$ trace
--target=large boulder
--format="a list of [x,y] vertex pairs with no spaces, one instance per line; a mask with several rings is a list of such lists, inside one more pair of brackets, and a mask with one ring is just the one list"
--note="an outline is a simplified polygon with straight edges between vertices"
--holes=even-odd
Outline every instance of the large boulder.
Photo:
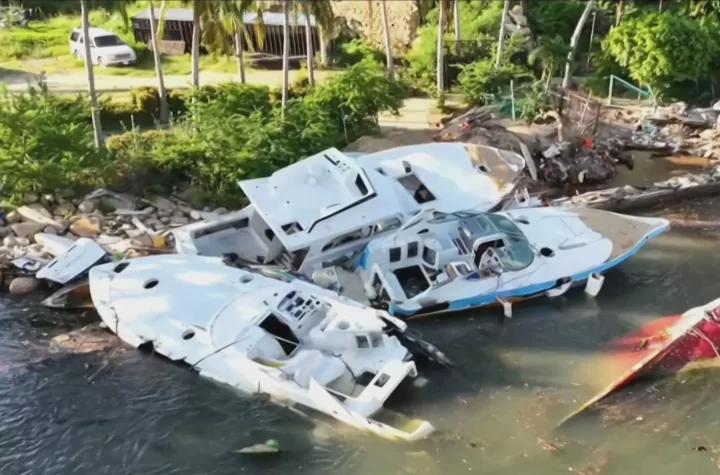
[[[383,50],[384,41],[381,8],[382,1],[378,0],[369,1],[365,0],[332,0],[332,7],[334,16],[343,18],[353,33],[363,36],[369,43]],[[394,52],[399,53],[408,49],[416,37],[421,20],[418,4],[415,0],[394,0],[385,2],[389,24],[391,45]]]

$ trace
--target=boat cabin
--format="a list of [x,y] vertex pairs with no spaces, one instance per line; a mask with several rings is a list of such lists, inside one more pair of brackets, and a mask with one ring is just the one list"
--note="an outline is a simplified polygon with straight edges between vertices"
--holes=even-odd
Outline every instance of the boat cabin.
[[534,253],[527,239],[517,226],[505,216],[488,213],[470,213],[466,212],[446,213],[435,212],[427,218],[410,221],[393,236],[369,244],[360,260],[359,271],[364,285],[371,299],[378,302],[404,301],[418,297],[430,290],[436,289],[456,280],[478,280],[501,275],[504,271],[520,271],[533,263]]
[[[249,261],[260,264],[277,263],[289,269],[309,274],[317,270],[346,262],[356,257],[366,244],[397,229],[410,217],[423,210],[436,209],[449,212],[473,208],[485,209],[499,202],[506,193],[506,187],[521,173],[524,161],[518,156],[505,160],[503,152],[485,146],[482,153],[469,144],[427,144],[396,149],[352,158],[335,149],[329,149],[277,171],[269,177],[243,181],[239,185],[252,204],[240,211],[226,215],[215,221],[196,223],[174,231],[179,252],[215,256],[232,252]],[[477,157],[483,157],[479,166]]]

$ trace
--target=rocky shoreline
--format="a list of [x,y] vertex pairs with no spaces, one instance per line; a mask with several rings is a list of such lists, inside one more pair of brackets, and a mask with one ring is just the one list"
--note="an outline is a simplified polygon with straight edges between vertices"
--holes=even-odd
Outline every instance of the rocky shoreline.
[[48,245],[47,235],[59,235],[74,241],[80,238],[90,238],[116,258],[130,258],[160,252],[168,252],[173,246],[171,233],[173,229],[198,221],[215,218],[229,211],[225,208],[212,208],[194,209],[181,196],[141,198],[125,193],[118,193],[105,189],[99,189],[82,197],[73,197],[63,193],[41,195],[29,194],[23,198],[24,204],[0,216],[0,237],[2,241],[0,248],[0,281],[4,289],[13,295],[23,295],[43,288],[46,283],[35,277],[35,273],[53,259],[57,252]]

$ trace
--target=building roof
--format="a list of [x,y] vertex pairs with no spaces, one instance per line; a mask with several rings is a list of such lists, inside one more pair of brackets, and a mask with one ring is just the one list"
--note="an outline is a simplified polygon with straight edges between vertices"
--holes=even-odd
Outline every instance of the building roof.
[[[162,16],[163,20],[170,21],[193,22],[193,8],[167,8]],[[263,21],[264,25],[279,26],[283,25],[283,19],[284,15],[281,13],[269,12],[263,12]],[[306,22],[305,15],[291,13],[289,17],[289,24],[292,26],[305,26]],[[250,25],[255,24],[257,16],[255,13],[247,13],[243,15],[243,23]],[[149,8],[133,16],[132,19],[139,19],[150,20],[150,15]],[[161,8],[155,8],[155,18],[161,18]],[[311,26],[315,26],[316,22],[314,17],[310,14],[310,20]]]

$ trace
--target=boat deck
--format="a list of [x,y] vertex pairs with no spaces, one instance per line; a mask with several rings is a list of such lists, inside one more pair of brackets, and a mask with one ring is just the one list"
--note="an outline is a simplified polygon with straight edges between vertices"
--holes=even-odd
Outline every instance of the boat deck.
[[628,252],[637,245],[645,235],[653,229],[655,225],[639,221],[613,213],[609,213],[605,211],[591,208],[574,208],[571,209],[587,227],[611,240],[613,244],[613,248],[608,260],[612,260]]

